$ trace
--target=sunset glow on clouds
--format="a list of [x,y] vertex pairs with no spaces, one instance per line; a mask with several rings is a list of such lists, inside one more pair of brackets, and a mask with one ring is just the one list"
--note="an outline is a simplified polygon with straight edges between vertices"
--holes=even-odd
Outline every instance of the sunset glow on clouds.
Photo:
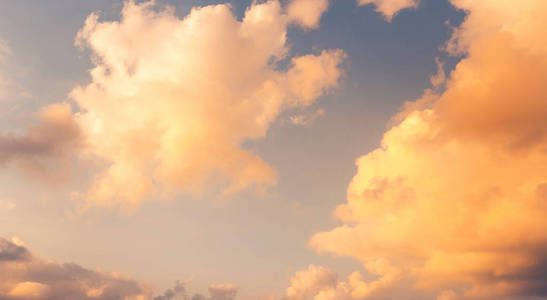
[[419,4],[419,0],[357,0],[359,5],[363,5],[374,4],[376,10],[382,14],[387,20],[391,20],[398,12],[404,9],[415,7]]
[[25,172],[42,176],[52,176],[52,173],[57,173],[66,167],[70,158],[74,153],[83,143],[81,133],[81,129],[74,119],[70,105],[67,103],[60,103],[47,106],[41,110],[38,114],[39,123],[28,128],[24,136],[4,134],[0,136],[0,165],[5,165],[9,163],[13,163],[21,167]]
[[[356,159],[357,172],[347,187],[347,202],[334,209],[337,225],[327,223],[313,231],[307,245],[318,254],[355,259],[354,271],[343,275],[336,268],[300,262],[308,268],[285,266],[286,288],[276,291],[260,291],[262,299],[307,300],[418,299],[456,300],[461,299],[547,299],[547,20],[547,2],[536,0],[513,1],[507,0],[449,0],[452,7],[466,16],[442,47],[442,57],[430,58],[437,71],[432,73],[421,98],[403,104],[393,115],[379,147]],[[259,196],[267,188],[273,189],[285,175],[258,150],[246,142],[267,139],[270,130],[295,130],[294,124],[311,131],[317,122],[329,115],[318,100],[349,88],[344,85],[353,59],[344,48],[313,47],[314,51],[295,51],[290,37],[322,31],[321,22],[337,2],[325,0],[253,1],[239,16],[231,4],[216,4],[194,7],[182,18],[173,7],[153,2],[124,1],[119,20],[109,21],[98,13],[91,13],[77,31],[74,44],[91,60],[90,81],[72,87],[67,102],[47,104],[36,114],[35,124],[17,132],[0,132],[0,167],[15,166],[26,174],[46,178],[68,174],[75,160],[97,167],[84,190],[71,191],[71,198],[83,201],[83,210],[92,207],[116,207],[138,210],[146,199],[174,199],[181,195],[221,198],[250,190]],[[147,299],[234,300],[246,288],[229,280],[207,286],[208,296],[187,291],[190,281],[176,281],[175,286],[162,292],[141,281],[125,276],[37,258],[19,240],[0,240],[0,299]],[[420,7],[420,0],[360,0],[353,3],[361,10],[370,3],[388,27],[401,10]],[[0,79],[6,76],[1,67],[14,52],[0,39]],[[264,240],[283,256],[284,241],[264,232]],[[191,242],[183,247],[204,254],[199,258],[224,264],[223,259],[208,256]],[[237,238],[220,251],[227,253],[247,246]],[[282,220],[273,221],[282,236],[290,234]],[[301,169],[299,176],[312,176],[317,170]],[[214,230],[204,230],[191,236],[206,236]],[[153,249],[153,241],[143,241],[144,248]],[[6,96],[15,93],[6,88]]]
[[104,273],[91,271],[74,264],[58,264],[54,262],[42,260],[33,256],[24,246],[20,246],[0,238],[0,282],[0,299],[87,299],[145,299],[150,298],[150,292],[139,283],[115,273]]
[[[439,299],[496,299],[504,297],[528,297],[545,295],[545,280],[547,237],[546,201],[545,192],[547,180],[547,101],[547,53],[542,39],[529,39],[543,34],[547,25],[534,16],[540,11],[546,12],[547,6],[541,1],[524,1],[516,7],[509,1],[453,1],[454,5],[469,12],[466,21],[456,30],[449,48],[464,51],[466,56],[456,67],[446,82],[446,89],[424,108],[406,112],[407,116],[384,135],[381,148],[357,159],[358,171],[348,189],[348,203],[337,208],[336,217],[345,224],[330,231],[316,234],[309,243],[318,251],[358,258],[369,272],[378,274],[381,280],[392,273],[377,272],[368,265],[382,258],[405,278],[413,280],[413,289],[433,291],[439,294]],[[389,289],[395,287],[398,281],[392,281]],[[319,293],[315,299],[324,299]],[[349,299],[363,299],[353,296]]]
[[[315,9],[315,2],[290,3],[288,15],[277,0],[254,4],[248,8],[242,21],[237,20],[229,5],[224,4],[193,9],[185,19],[178,19],[169,8],[158,8],[151,2],[141,3],[125,2],[120,22],[101,22],[96,14],[90,15],[76,38],[76,45],[90,50],[95,66],[91,71],[92,83],[74,89],[71,94],[80,111],[73,117],[80,127],[82,136],[76,136],[79,129],[72,125],[53,128],[48,124],[39,125],[36,129],[30,128],[26,137],[4,137],[6,146],[0,148],[4,160],[30,152],[31,156],[51,155],[71,146],[67,144],[79,138],[85,140],[84,153],[104,161],[110,166],[92,182],[86,198],[88,205],[110,205],[134,206],[150,195],[177,192],[200,194],[208,187],[228,195],[256,185],[274,186],[277,175],[274,169],[253,153],[240,147],[246,139],[263,138],[270,125],[283,110],[311,105],[319,97],[337,86],[343,73],[341,67],[345,54],[340,50],[325,50],[319,53],[290,58],[288,71],[278,70],[276,62],[287,58],[289,50],[286,41],[286,29],[292,22],[307,27],[315,27],[327,4]],[[44,114],[58,106],[53,105],[44,109]],[[306,14],[308,6],[313,7],[313,15]],[[132,189],[124,188],[128,182],[132,183]]]
[[178,281],[173,289],[168,289],[162,296],[152,297],[152,292],[148,286],[117,273],[98,272],[86,269],[78,265],[71,263],[60,264],[52,261],[43,260],[35,257],[23,246],[0,238],[0,267],[2,271],[0,275],[0,299],[10,300],[23,299],[37,299],[41,300],[50,299],[108,299],[141,300],[147,299],[160,300],[180,299],[203,300],[234,300],[237,294],[237,286],[230,284],[211,284],[209,288],[210,297],[199,294],[189,295],[186,289],[186,283]]
[[[76,88],[71,95],[82,110],[79,121],[91,146],[90,152],[112,164],[94,182],[88,195],[90,202],[107,205],[116,202],[126,205],[136,204],[159,188],[164,191],[202,192],[206,183],[219,185],[222,193],[230,194],[257,184],[273,185],[276,181],[276,172],[272,167],[251,152],[241,149],[244,139],[262,138],[272,122],[283,109],[310,105],[318,97],[338,84],[342,71],[338,68],[345,55],[339,50],[329,50],[319,54],[292,58],[288,71],[277,71],[271,61],[284,59],[287,53],[286,34],[289,19],[278,1],[268,1],[248,8],[242,22],[236,19],[228,5],[221,5],[196,8],[182,21],[167,10],[155,12],[151,3],[137,5],[130,2],[123,9],[121,22],[99,22],[95,14],[89,17],[84,28],[78,34],[77,43],[92,50],[96,66],[91,72],[93,81],[89,86]],[[131,190],[123,188],[128,180],[134,184]]]

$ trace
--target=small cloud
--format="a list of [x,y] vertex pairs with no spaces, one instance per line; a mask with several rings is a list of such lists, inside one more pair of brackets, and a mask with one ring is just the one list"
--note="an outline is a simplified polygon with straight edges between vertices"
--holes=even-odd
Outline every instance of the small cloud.
[[437,72],[433,75],[430,77],[430,81],[434,88],[438,90],[439,89],[445,84],[446,80],[446,74],[444,70],[444,63],[437,57],[435,60],[437,67]]
[[329,0],[293,0],[289,2],[287,8],[287,12],[290,20],[295,23],[306,29],[313,29],[318,27],[321,18],[323,14],[327,11],[329,4]]
[[305,114],[300,114],[292,116],[291,116],[289,120],[291,124],[296,125],[307,126],[313,124],[316,120],[317,119],[325,115],[325,110],[321,108],[320,108],[315,111],[316,112]]
[[391,21],[396,14],[405,9],[418,7],[419,0],[357,0],[359,5],[367,5],[372,4],[376,6],[376,11],[381,13],[387,21]]

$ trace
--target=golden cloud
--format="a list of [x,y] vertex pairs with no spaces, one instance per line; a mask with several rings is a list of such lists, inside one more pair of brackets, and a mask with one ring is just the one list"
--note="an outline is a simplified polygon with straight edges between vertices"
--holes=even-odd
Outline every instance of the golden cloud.
[[[398,122],[384,136],[381,147],[357,160],[358,171],[348,188],[347,203],[338,207],[335,214],[344,224],[330,231],[316,234],[309,242],[317,251],[358,258],[369,272],[378,274],[381,281],[385,276],[376,272],[369,264],[381,258],[401,274],[399,279],[390,282],[391,288],[399,281],[411,280],[414,289],[439,295],[439,299],[496,298],[545,296],[545,273],[547,269],[547,98],[547,22],[538,16],[547,12],[547,3],[540,1],[476,1],[454,0],[453,5],[468,12],[466,20],[455,32],[447,47],[451,53],[466,54],[448,78],[444,92],[427,91],[424,97],[415,103],[407,105]],[[350,299],[367,299],[353,295]]]
[[357,0],[359,5],[367,5],[372,4],[376,6],[376,11],[380,13],[384,16],[386,20],[390,21],[399,11],[409,8],[414,8],[419,4],[419,0]]
[[219,189],[221,194],[232,194],[251,187],[273,185],[276,181],[276,171],[255,154],[240,147],[245,140],[264,137],[270,125],[283,109],[309,106],[316,99],[338,85],[342,72],[339,67],[345,56],[341,50],[328,50],[318,54],[292,58],[287,71],[279,70],[275,63],[287,57],[286,35],[287,27],[292,21],[312,25],[309,18],[299,21],[300,16],[287,15],[278,0],[272,0],[262,3],[253,3],[246,11],[244,18],[240,22],[227,4],[195,8],[183,19],[178,19],[168,7],[158,11],[152,2],[140,3],[126,2],[120,22],[100,22],[95,14],[90,16],[78,34],[77,44],[90,50],[94,58],[95,67],[91,70],[92,82],[88,85],[77,88],[70,94],[83,112],[77,118],[87,138],[90,154],[107,162],[110,166],[96,178],[87,196],[92,205],[109,205],[118,204],[133,206],[152,194],[166,194],[177,192],[196,194],[202,193],[206,186]]
[[318,28],[320,20],[322,16],[328,8],[329,4],[329,0],[292,0],[288,5],[287,10],[289,18],[304,28]]

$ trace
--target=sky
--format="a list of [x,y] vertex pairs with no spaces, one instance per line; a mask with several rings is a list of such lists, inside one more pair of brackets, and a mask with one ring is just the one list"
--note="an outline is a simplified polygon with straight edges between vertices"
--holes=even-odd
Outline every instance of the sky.
[[478,299],[547,300],[547,20],[547,2],[540,0],[246,0],[66,1],[0,0],[0,300],[30,299],[341,300],[391,299],[450,300]]

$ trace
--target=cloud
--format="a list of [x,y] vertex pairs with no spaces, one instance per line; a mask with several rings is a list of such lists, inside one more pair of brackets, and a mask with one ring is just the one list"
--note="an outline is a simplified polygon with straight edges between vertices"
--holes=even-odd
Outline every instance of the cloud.
[[347,281],[338,281],[338,275],[333,271],[325,267],[310,265],[307,270],[298,271],[290,280],[291,285],[286,290],[284,299],[289,300],[339,300],[366,299],[370,297],[376,297],[385,296],[392,284],[400,279],[400,271],[392,266],[389,262],[383,259],[368,262],[366,267],[371,272],[378,275],[378,279],[370,282],[365,281],[360,272],[353,272],[347,277]]
[[[376,273],[369,263],[380,260],[384,261],[401,274],[386,282],[384,290],[389,286],[394,290],[402,288],[404,282],[411,282],[410,291],[430,294],[431,298],[446,299],[529,299],[547,296],[547,196],[547,84],[547,22],[538,16],[547,11],[547,3],[543,1],[523,1],[516,5],[511,1],[479,1],[453,0],[451,4],[468,12],[465,22],[456,29],[446,48],[450,53],[464,56],[444,82],[445,91],[428,91],[413,105],[406,105],[396,122],[385,134],[380,147],[357,160],[358,171],[347,189],[347,203],[338,207],[334,215],[344,224],[330,231],[317,233],[309,242],[318,251],[357,258],[369,272]],[[367,299],[354,296],[349,299]]]
[[28,171],[39,174],[57,172],[63,163],[68,163],[68,161],[75,153],[78,147],[82,145],[83,141],[79,125],[77,124],[69,104],[64,103],[50,105],[42,109],[38,114],[39,123],[28,128],[25,134],[21,135],[13,134],[0,134],[0,166],[3,165],[14,163],[22,167]]
[[15,238],[9,241],[0,237],[0,300],[34,299],[41,300],[73,299],[84,300],[109,300],[113,299],[134,300],[235,300],[237,295],[238,287],[230,283],[214,284],[209,285],[209,296],[204,296],[199,294],[189,295],[186,286],[189,281],[176,281],[174,287],[165,291],[162,295],[153,297],[151,289],[147,285],[114,272],[102,272],[90,270],[73,263],[66,263],[62,264],[49,260],[40,259],[31,254],[19,239]]
[[179,281],[175,281],[175,286],[171,289],[166,290],[163,295],[158,296],[153,298],[153,300],[165,300],[178,299],[182,299],[184,300],[189,299],[187,295],[186,286],[186,282]]
[[325,290],[334,288],[336,286],[338,278],[336,273],[329,269],[319,266],[310,265],[308,269],[296,272],[295,275],[290,278],[290,286],[286,289],[285,298],[288,300],[296,300],[307,299],[311,296]]
[[42,299],[48,296],[51,291],[50,286],[36,282],[32,282],[26,281],[28,282],[23,282],[16,284],[14,288],[9,291],[8,296],[17,299]]
[[29,259],[29,254],[25,248],[21,246],[16,245],[16,244],[0,238],[0,262],[11,261],[21,261]]
[[374,4],[376,7],[376,11],[380,12],[385,18],[389,21],[400,11],[404,9],[417,7],[419,3],[419,0],[357,0],[359,5],[365,5]]
[[209,289],[209,293],[211,294],[210,300],[231,300],[235,299],[237,295],[238,287],[235,285],[227,283],[222,283],[224,284],[216,284],[210,285]]
[[329,0],[292,0],[288,5],[287,10],[289,19],[298,24],[304,28],[308,28],[310,29],[319,27],[319,23],[322,16],[327,10],[329,5]]
[[35,257],[24,247],[0,238],[0,300],[33,299],[47,300],[60,299],[123,299],[128,300],[133,299],[138,300],[151,299],[150,292],[141,284],[131,279],[122,276],[116,273],[103,273],[89,270],[75,264],[60,264],[50,261],[46,261]]
[[317,120],[319,118],[325,115],[325,110],[321,108],[320,108],[312,112],[304,113],[291,116],[288,121],[292,124],[295,125],[307,126],[311,124]]
[[[330,50],[290,59],[288,70],[280,69],[276,63],[287,58],[286,32],[288,24],[297,20],[302,16],[289,16],[277,0],[272,0],[261,3],[252,3],[241,21],[237,19],[229,5],[224,4],[194,8],[183,20],[175,16],[171,8],[156,7],[153,2],[135,3],[131,1],[125,3],[120,21],[101,22],[96,14],[90,15],[77,37],[76,44],[91,51],[95,67],[91,70],[92,82],[88,85],[75,88],[70,95],[82,112],[76,117],[89,143],[88,153],[109,164],[108,168],[95,179],[86,197],[89,205],[119,205],[132,207],[151,195],[167,196],[173,193],[200,194],[207,190],[230,195],[246,189],[270,186],[276,183],[276,171],[250,150],[242,149],[242,143],[249,139],[262,138],[282,110],[309,106],[319,97],[337,86],[342,75],[340,66],[346,55],[340,50]],[[307,18],[302,20],[303,26],[311,26],[313,22]]]
[[177,281],[176,280],[174,289],[168,289],[163,295],[155,297],[153,300],[168,300],[172,299],[185,300],[234,300],[237,295],[238,287],[232,284],[227,283],[219,284],[213,284],[209,286],[209,297],[204,296],[200,294],[195,294],[190,297],[186,290],[186,286],[187,282]]
[[443,86],[446,81],[446,74],[444,70],[444,63],[438,58],[435,59],[435,60],[437,67],[437,72],[433,75],[430,78],[430,82],[435,89],[439,89]]

